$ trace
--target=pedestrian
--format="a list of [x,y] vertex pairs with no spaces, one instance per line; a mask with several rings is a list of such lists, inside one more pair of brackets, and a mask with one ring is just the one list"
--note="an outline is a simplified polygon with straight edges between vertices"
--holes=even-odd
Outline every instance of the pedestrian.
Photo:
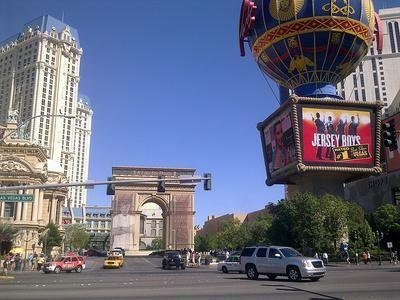
[[44,265],[45,259],[43,254],[40,254],[40,255],[37,261],[37,271],[41,271],[42,267],[43,263]]
[[322,255],[323,260],[324,264],[326,264],[327,266],[328,262],[328,255],[325,251]]
[[202,256],[200,251],[198,254],[198,264],[200,267],[201,263],[201,258]]
[[18,252],[15,256],[14,260],[15,262],[15,271],[21,271],[21,265],[22,261],[21,257],[19,253]]
[[346,250],[345,255],[347,264],[350,264],[350,258],[348,250],[347,252]]
[[6,277],[8,273],[8,266],[9,262],[7,256],[4,258],[3,265],[3,272]]
[[366,251],[367,257],[367,263],[371,263],[371,255],[369,251],[368,250]]
[[367,264],[368,262],[368,257],[366,251],[365,251],[361,254],[361,258],[364,262],[364,264]]
[[28,269],[32,269],[33,259],[33,255],[31,252],[28,257]]
[[319,256],[317,251],[314,256],[315,258],[319,259]]

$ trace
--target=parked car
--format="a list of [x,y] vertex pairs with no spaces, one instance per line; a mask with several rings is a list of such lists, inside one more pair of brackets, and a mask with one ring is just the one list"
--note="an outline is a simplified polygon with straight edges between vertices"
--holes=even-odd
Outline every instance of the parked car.
[[287,276],[292,281],[299,281],[303,278],[308,278],[313,281],[317,281],[321,278],[325,276],[326,270],[322,260],[303,256],[293,248],[280,246],[259,246],[255,247],[247,247],[243,249],[240,258],[240,270],[246,273],[248,278],[254,280],[258,279],[260,274],[267,275],[272,281],[278,276]]
[[119,250],[124,258],[125,256],[125,250],[121,247],[116,247],[112,250],[114,251],[115,250]]
[[222,271],[223,273],[236,272],[241,272],[240,269],[240,257],[238,256],[230,256],[224,261],[218,263],[217,269],[218,271]]
[[181,255],[179,251],[166,251],[162,260],[162,268],[165,269],[172,267],[172,266],[177,268],[175,269],[177,269],[181,268],[182,270],[185,269],[185,263],[184,259]]
[[53,272],[57,274],[61,272],[62,271],[70,272],[74,271],[78,273],[82,272],[83,269],[85,269],[85,262],[82,256],[64,256],[57,258],[55,261],[51,262],[47,262],[43,265],[43,269],[44,273],[48,273]]
[[86,256],[94,256],[107,257],[107,251],[100,250],[94,249],[90,249],[86,252]]
[[104,259],[103,266],[104,269],[109,268],[120,268],[123,266],[124,262],[123,256],[121,255],[117,255],[119,256],[109,256],[108,258]]

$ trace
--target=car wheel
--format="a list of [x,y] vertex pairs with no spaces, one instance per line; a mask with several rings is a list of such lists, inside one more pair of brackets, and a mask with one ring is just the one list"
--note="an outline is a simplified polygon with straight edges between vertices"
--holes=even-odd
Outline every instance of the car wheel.
[[82,268],[83,267],[79,266],[75,269],[76,273],[81,273],[82,272]]
[[252,266],[247,267],[246,274],[249,279],[253,280],[257,280],[259,275],[259,274],[255,266],[254,265],[250,265]]
[[182,264],[181,267],[182,271],[183,270],[186,268],[184,264]]
[[290,281],[300,281],[301,279],[301,274],[298,268],[296,267],[289,267],[287,271],[287,275]]
[[224,273],[228,273],[228,271],[226,267],[224,265],[222,268],[222,272]]
[[61,272],[61,268],[60,267],[56,267],[54,271],[57,275],[58,274]]
[[272,274],[268,274],[267,277],[271,280],[275,280],[277,276],[277,275]]
[[313,277],[309,279],[312,280],[310,281],[316,282],[320,280],[322,278],[320,277]]

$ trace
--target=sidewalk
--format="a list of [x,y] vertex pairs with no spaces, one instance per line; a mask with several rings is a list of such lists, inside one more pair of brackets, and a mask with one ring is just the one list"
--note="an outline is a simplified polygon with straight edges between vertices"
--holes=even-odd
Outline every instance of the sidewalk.
[[349,264],[345,262],[337,262],[329,263],[325,265],[329,270],[329,268],[352,269],[375,270],[380,269],[400,269],[400,264],[392,264],[388,261],[383,261],[381,266],[378,261],[374,261],[373,262],[368,264],[364,264],[364,262],[362,262],[357,265],[354,263]]

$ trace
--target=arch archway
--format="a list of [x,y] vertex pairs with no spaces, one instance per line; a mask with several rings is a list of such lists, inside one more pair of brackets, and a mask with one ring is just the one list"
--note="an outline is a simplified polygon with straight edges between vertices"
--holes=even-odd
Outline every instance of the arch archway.
[[167,181],[166,185],[166,189],[165,193],[157,193],[157,183],[144,182],[133,185],[120,184],[122,185],[115,184],[115,194],[112,200],[112,205],[113,215],[111,236],[112,242],[112,247],[121,247],[125,249],[128,254],[135,254],[144,245],[141,242],[141,224],[143,224],[143,208],[148,203],[153,203],[159,206],[162,210],[162,217],[163,221],[162,230],[164,247],[169,249],[194,248],[194,191],[195,185],[179,185],[179,178],[181,175],[190,176],[194,176],[195,169],[137,168],[139,167],[113,167],[113,180],[153,178],[156,179],[159,175],[163,175],[168,179],[176,179],[176,182]]

